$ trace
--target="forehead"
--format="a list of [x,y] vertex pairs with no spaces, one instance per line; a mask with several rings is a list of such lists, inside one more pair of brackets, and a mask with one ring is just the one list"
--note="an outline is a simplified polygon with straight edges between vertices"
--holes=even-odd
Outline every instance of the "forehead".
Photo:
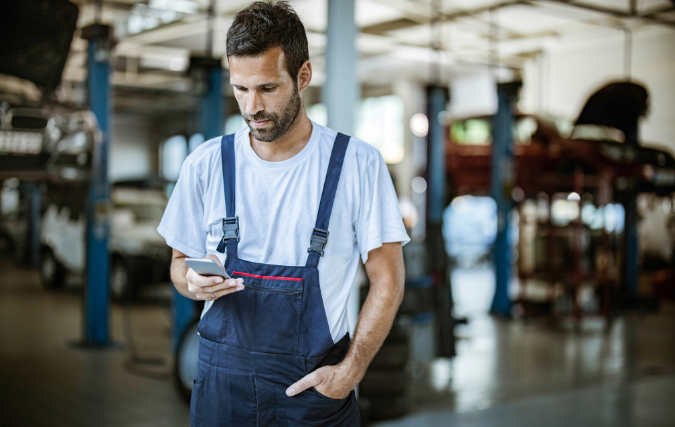
[[245,85],[254,85],[257,83],[264,83],[273,81],[278,82],[285,80],[290,80],[290,76],[287,71],[285,65],[285,56],[281,47],[274,47],[257,56],[232,56],[228,57],[230,69],[230,81],[232,84]]

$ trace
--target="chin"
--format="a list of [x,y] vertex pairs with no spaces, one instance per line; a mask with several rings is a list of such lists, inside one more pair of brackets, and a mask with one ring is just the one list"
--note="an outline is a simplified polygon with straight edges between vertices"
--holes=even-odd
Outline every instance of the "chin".
[[249,126],[251,133],[258,141],[265,142],[272,142],[276,140],[281,135],[277,135],[276,129],[273,127],[269,129],[264,129],[254,128]]

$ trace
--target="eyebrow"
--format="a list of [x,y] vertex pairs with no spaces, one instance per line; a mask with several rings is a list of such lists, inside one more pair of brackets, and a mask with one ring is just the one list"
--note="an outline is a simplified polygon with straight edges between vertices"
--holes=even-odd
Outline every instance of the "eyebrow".
[[[266,82],[268,83],[263,83],[256,86],[257,87],[261,87],[277,85],[280,84],[277,82]],[[242,85],[234,82],[230,82],[231,86],[244,87],[246,87]]]

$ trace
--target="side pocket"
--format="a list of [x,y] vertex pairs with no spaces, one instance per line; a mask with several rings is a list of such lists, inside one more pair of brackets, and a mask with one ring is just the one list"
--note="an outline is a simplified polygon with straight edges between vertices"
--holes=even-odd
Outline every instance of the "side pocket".
[[341,399],[337,399],[329,397],[325,395],[318,391],[314,386],[307,390],[309,390],[321,398],[327,400],[327,401],[338,402],[342,402],[349,398],[351,394],[353,391],[350,392],[347,397]]
[[209,364],[200,360],[198,363],[197,371],[195,377],[194,381],[194,385],[198,385],[203,381],[207,374],[210,368]]

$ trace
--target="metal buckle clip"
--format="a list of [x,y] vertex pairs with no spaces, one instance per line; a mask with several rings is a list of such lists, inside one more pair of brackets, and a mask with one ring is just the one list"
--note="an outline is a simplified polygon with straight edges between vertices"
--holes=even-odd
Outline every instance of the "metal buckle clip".
[[223,231],[223,240],[230,240],[235,239],[239,242],[239,223],[238,216],[233,217],[224,218],[222,227]]
[[324,249],[327,243],[329,232],[325,230],[317,228],[314,228],[311,238],[310,242],[310,246],[308,249],[308,253],[311,251],[318,253],[322,256],[324,255]]

